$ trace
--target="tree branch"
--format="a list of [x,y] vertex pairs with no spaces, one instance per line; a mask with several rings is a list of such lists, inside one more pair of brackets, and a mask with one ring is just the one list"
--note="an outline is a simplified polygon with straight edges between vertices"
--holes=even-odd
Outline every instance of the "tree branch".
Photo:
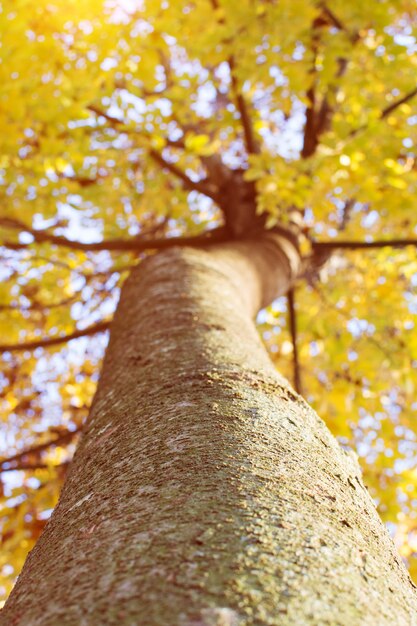
[[401,248],[408,246],[417,246],[417,239],[410,238],[412,239],[396,239],[370,242],[348,241],[344,240],[331,242],[313,242],[312,247],[314,251],[321,251],[337,249],[349,249],[353,250],[358,249],[373,249],[387,247]]
[[[32,228],[17,220],[0,219],[0,224],[12,229],[31,234],[37,243],[48,242],[60,246],[87,252],[104,251],[130,251],[141,252],[149,250],[158,250],[165,249],[176,246],[184,246],[199,247],[211,243],[225,241],[227,237],[224,229],[219,228],[210,230],[195,236],[191,236],[149,239],[137,237],[128,239],[120,238],[91,243],[85,243],[67,239],[66,237],[54,234],[47,231],[37,230]],[[1,245],[14,250],[27,249],[31,244],[24,244],[5,241]]]
[[[175,164],[168,161],[164,158],[160,152],[151,147],[149,154],[154,161],[169,171],[175,176],[181,180],[185,189],[192,191],[197,191],[217,201],[214,190],[210,189],[210,181],[200,181],[194,182],[179,168]],[[126,125],[125,121],[111,115],[94,105],[89,105],[87,109],[110,122],[113,127]],[[172,147],[181,148],[185,147],[184,142],[180,140],[174,140],[164,137],[166,144]],[[136,132],[151,139],[151,135],[140,130]]]
[[231,77],[232,85],[236,100],[236,104],[240,117],[243,129],[245,143],[246,149],[248,154],[254,154],[259,153],[259,146],[255,136],[251,120],[245,100],[239,88],[238,82],[235,73],[235,60],[233,56],[228,61]]
[[[233,55],[227,61],[229,67],[233,91],[236,101],[236,106],[239,113],[242,124],[246,149],[248,154],[252,154],[259,153],[259,146],[254,133],[251,120],[244,97],[240,91],[237,79],[235,73],[235,59]],[[211,4],[214,11],[216,11],[220,8],[218,0],[211,0]],[[223,16],[218,19],[219,25],[224,25],[225,21]]]
[[112,124],[113,126],[116,125],[125,125],[125,121],[121,119],[116,117],[109,114],[105,111],[94,105],[90,105],[86,107],[88,111],[89,111],[95,114],[100,117],[102,117]]
[[28,350],[33,350],[37,348],[46,348],[64,343],[81,337],[88,336],[106,331],[110,328],[110,320],[96,323],[82,330],[77,330],[67,335],[36,340],[24,342],[19,344],[0,344],[0,353],[9,352],[18,352]]
[[387,117],[391,113],[403,104],[406,103],[417,95],[417,87],[411,91],[407,94],[384,109],[381,113],[380,118],[383,119]]
[[[27,456],[40,453],[54,445],[59,445],[69,443],[81,430],[81,426],[72,431],[67,431],[55,438],[43,443],[24,450],[21,452],[9,457],[0,460],[0,471],[5,471],[3,466],[23,460]],[[7,471],[18,468],[7,468]]]
[[290,289],[287,294],[289,325],[293,349],[293,381],[295,390],[301,395],[303,395],[302,390],[301,372],[299,359],[297,335],[297,325],[294,294],[294,289]]
[[[409,101],[417,95],[417,87],[390,105],[385,108],[381,111],[378,119],[382,120],[386,118],[393,112],[403,104]],[[349,133],[348,138],[354,138],[359,134],[367,130],[368,126],[365,124],[353,130]]]
[[356,200],[353,198],[349,198],[349,199],[345,201],[342,211],[342,217],[340,222],[339,231],[340,232],[346,229],[347,226],[351,217],[351,214],[355,204]]
[[192,191],[196,191],[211,198],[216,202],[218,202],[218,198],[216,191],[207,179],[194,182],[179,168],[175,164],[168,161],[157,151],[154,149],[150,149],[149,154],[153,160],[173,174],[182,181],[184,188]]
[[346,29],[343,23],[337,17],[327,6],[327,5],[323,4],[322,9],[324,13],[329,19],[332,25],[336,27],[337,29],[342,31],[346,31]]
[[[129,124],[122,119],[113,116],[109,114],[105,111],[98,107],[94,105],[90,105],[86,108],[88,110],[96,115],[105,119],[111,124],[113,128],[122,126],[126,127],[122,130],[127,133],[133,132],[136,135],[141,135],[149,139],[152,138],[151,134],[147,132],[142,129],[135,129],[129,128]],[[168,137],[164,136],[163,139],[168,146],[179,148],[184,148],[185,146],[183,140],[173,140]]]
[[[330,95],[334,98],[338,90],[336,85],[329,84],[328,91],[322,96],[321,103],[318,107],[316,94],[317,80],[316,60],[320,41],[320,29],[326,26],[332,25],[339,29],[347,32],[344,26],[332,12],[323,3],[322,7],[323,13],[315,18],[312,25],[312,31],[311,48],[313,55],[313,63],[310,72],[313,78],[312,83],[306,94],[310,104],[306,108],[306,120],[304,130],[303,145],[301,153],[301,158],[306,159],[314,154],[320,141],[320,137],[330,124],[333,113],[333,109],[330,103]],[[335,79],[340,79],[346,71],[348,63],[346,59],[342,57],[338,59],[338,68],[335,74]],[[353,45],[357,42],[357,36],[350,37]]]
[[8,472],[17,471],[33,470],[40,469],[61,468],[69,465],[69,461],[66,461],[52,466],[42,462],[28,463],[22,463],[10,468],[2,469],[0,465],[0,474]]
[[316,61],[318,49],[320,41],[319,29],[323,26],[323,19],[319,16],[314,21],[312,25],[312,33],[311,48],[313,56],[312,66],[309,73],[312,77],[312,83],[306,93],[309,104],[306,108],[305,115],[305,121],[303,137],[303,144],[301,152],[301,158],[306,159],[314,154],[319,143],[319,139],[320,135],[325,128],[331,111],[327,99],[327,95],[323,96],[321,106],[317,107],[316,89],[317,85],[317,78]]
[[317,146],[318,140],[317,134],[315,128],[315,89],[313,85],[308,90],[306,95],[309,101],[309,105],[306,109],[305,115],[306,119],[304,128],[303,145],[301,152],[301,157],[305,159],[312,155],[315,151]]
[[58,302],[48,304],[44,304],[37,301],[32,301],[32,304],[27,306],[21,305],[6,304],[4,305],[0,304],[0,311],[10,310],[25,311],[48,311],[54,308],[58,308],[64,306],[73,302],[78,298],[78,294],[74,294]]

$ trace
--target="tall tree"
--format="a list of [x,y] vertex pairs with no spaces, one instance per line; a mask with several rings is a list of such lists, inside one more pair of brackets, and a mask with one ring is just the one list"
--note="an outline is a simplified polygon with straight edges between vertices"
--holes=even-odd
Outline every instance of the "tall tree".
[[417,613],[415,587],[396,553],[362,482],[358,462],[341,448],[314,412],[275,371],[260,342],[250,317],[263,305],[288,290],[299,269],[299,253],[289,239],[270,233],[259,238],[208,247],[205,251],[175,248],[142,262],[126,282],[116,316],[98,390],[59,503],[41,539],[29,557],[0,618],[0,624],[44,626],[89,624],[210,625],[371,624],[412,623]]
[[[410,427],[416,363],[413,323],[416,266],[411,209],[415,186],[415,121],[411,107],[416,92],[412,5],[405,1],[366,6],[351,4],[242,2],[152,3],[138,9],[133,3],[41,3],[29,14],[23,1],[5,6],[1,16],[5,40],[1,70],[8,86],[1,98],[3,132],[1,233],[8,285],[1,292],[5,319],[3,399],[10,416],[8,435],[16,450],[1,461],[5,477],[15,470],[25,471],[22,485],[5,480],[3,531],[6,549],[26,540],[14,558],[15,568],[41,530],[69,460],[62,446],[76,439],[94,388],[102,343],[85,339],[107,330],[120,284],[134,265],[115,322],[99,390],[60,503],[3,615],[4,623],[97,623],[99,613],[109,623],[136,623],[141,614],[151,623],[335,623],[383,623],[412,620],[414,593],[361,485],[355,462],[339,448],[310,409],[271,368],[256,339],[249,317],[272,301],[272,307],[259,318],[274,360],[287,372],[285,358],[290,352],[294,386],[319,408],[343,445],[358,443],[368,483],[398,538],[405,535],[402,554],[412,556],[415,436]],[[287,292],[288,331],[283,329],[284,300],[274,300]],[[43,382],[54,367],[60,386]],[[79,348],[56,353],[70,339]],[[34,580],[43,580],[34,596]]]

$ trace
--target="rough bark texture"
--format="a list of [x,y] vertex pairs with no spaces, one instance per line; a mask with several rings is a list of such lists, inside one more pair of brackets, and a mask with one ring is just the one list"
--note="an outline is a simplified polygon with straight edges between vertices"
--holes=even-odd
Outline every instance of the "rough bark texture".
[[158,254],[140,265],[127,281],[114,324],[99,389],[62,497],[37,547],[32,552],[0,619],[1,626],[292,626],[308,625],[383,626],[415,624],[417,604],[414,587],[375,511],[374,505],[363,485],[356,459],[343,451],[314,412],[275,371],[260,342],[250,317],[259,305],[287,289],[297,262],[295,251],[287,241],[279,239],[215,247],[210,251],[175,249]]

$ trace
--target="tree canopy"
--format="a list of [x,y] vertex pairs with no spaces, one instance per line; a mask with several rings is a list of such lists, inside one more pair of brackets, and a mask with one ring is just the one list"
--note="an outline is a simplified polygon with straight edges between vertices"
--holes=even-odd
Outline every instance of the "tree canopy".
[[2,534],[1,591],[5,596],[53,508],[97,382],[108,329],[121,286],[131,267],[156,250],[176,244],[199,245],[241,236],[233,210],[243,200],[238,189],[250,190],[256,197],[259,218],[268,229],[281,225],[298,230],[304,257],[315,257],[314,271],[306,271],[287,298],[278,299],[258,316],[259,330],[274,362],[326,421],[341,443],[357,450],[366,483],[413,574],[417,575],[417,472],[416,468],[417,308],[417,235],[413,211],[417,189],[416,5],[409,0],[360,1],[266,0],[163,0],[38,0],[4,0],[1,5],[0,92],[0,240],[2,257],[0,299],[1,485],[0,529]]

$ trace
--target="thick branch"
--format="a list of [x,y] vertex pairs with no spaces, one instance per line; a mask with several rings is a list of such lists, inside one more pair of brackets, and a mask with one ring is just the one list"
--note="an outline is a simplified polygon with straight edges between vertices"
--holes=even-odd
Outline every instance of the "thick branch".
[[18,344],[0,344],[0,353],[9,352],[18,352],[28,350],[33,350],[37,348],[46,348],[64,343],[68,341],[82,337],[91,335],[106,331],[110,328],[110,321],[103,321],[92,325],[82,330],[78,330],[67,335],[36,340],[25,342]]
[[410,238],[412,239],[396,239],[370,242],[348,241],[344,240],[331,242],[313,242],[312,246],[314,251],[320,251],[338,249],[367,249],[388,247],[401,248],[407,246],[417,246],[417,239]]
[[312,155],[315,151],[318,143],[318,138],[315,126],[315,119],[316,115],[315,108],[315,88],[311,87],[307,92],[307,97],[310,103],[306,110],[306,119],[304,129],[303,145],[301,153],[301,157],[305,159]]
[[[239,113],[243,129],[244,138],[247,154],[259,153],[259,147],[254,134],[252,124],[243,95],[241,93],[235,73],[235,59],[232,55],[228,60],[228,64],[230,72],[236,107]],[[220,7],[218,0],[210,0],[214,11],[218,11]],[[224,16],[220,16],[218,20],[219,25],[224,25],[225,21]]]
[[302,396],[302,387],[300,366],[298,349],[297,332],[297,325],[294,294],[294,290],[293,288],[288,291],[287,297],[288,299],[288,309],[289,325],[293,349],[293,381],[295,390]]
[[[333,112],[333,109],[330,103],[330,96],[334,97],[337,92],[337,85],[329,85],[329,89],[322,97],[321,104],[317,107],[317,99],[316,95],[317,81],[316,58],[320,41],[320,30],[325,26],[333,25],[340,30],[346,30],[343,25],[333,13],[323,4],[323,14],[316,17],[312,25],[312,44],[313,62],[310,73],[313,77],[312,83],[306,94],[309,101],[309,105],[306,109],[306,120],[304,130],[304,134],[303,147],[301,153],[301,157],[305,159],[313,155],[317,148],[322,134],[329,126]],[[334,79],[340,79],[345,72],[348,64],[346,59],[342,57],[338,59],[338,68]],[[350,37],[353,44],[357,41],[357,37]]]
[[[225,241],[226,235],[223,229],[214,229],[201,234],[200,235],[168,238],[143,239],[139,237],[127,239],[120,238],[91,243],[86,243],[67,239],[66,237],[54,234],[47,231],[33,229],[22,222],[15,220],[2,221],[6,227],[10,228],[31,234],[36,242],[48,242],[56,245],[86,252],[103,251],[131,251],[142,252],[148,250],[158,250],[165,249],[176,246],[184,246],[199,247],[209,243]],[[1,244],[5,247],[16,250],[24,249],[28,248],[31,244],[26,244],[10,242],[6,241]]]
[[254,133],[252,123],[245,100],[239,88],[238,82],[235,73],[235,61],[233,55],[229,60],[229,65],[231,76],[232,85],[236,100],[236,105],[239,113],[243,129],[246,149],[248,154],[254,154],[259,152],[259,146]]
[[[233,55],[228,59],[228,63],[230,72],[233,91],[234,93],[236,106],[239,113],[243,129],[245,146],[248,154],[259,153],[259,146],[254,133],[252,123],[245,100],[239,88],[239,86],[235,72],[235,59]],[[212,7],[216,11],[218,11],[220,7],[218,0],[211,0]],[[219,25],[224,25],[225,21],[223,16],[218,19]],[[238,35],[242,31],[238,31]]]

